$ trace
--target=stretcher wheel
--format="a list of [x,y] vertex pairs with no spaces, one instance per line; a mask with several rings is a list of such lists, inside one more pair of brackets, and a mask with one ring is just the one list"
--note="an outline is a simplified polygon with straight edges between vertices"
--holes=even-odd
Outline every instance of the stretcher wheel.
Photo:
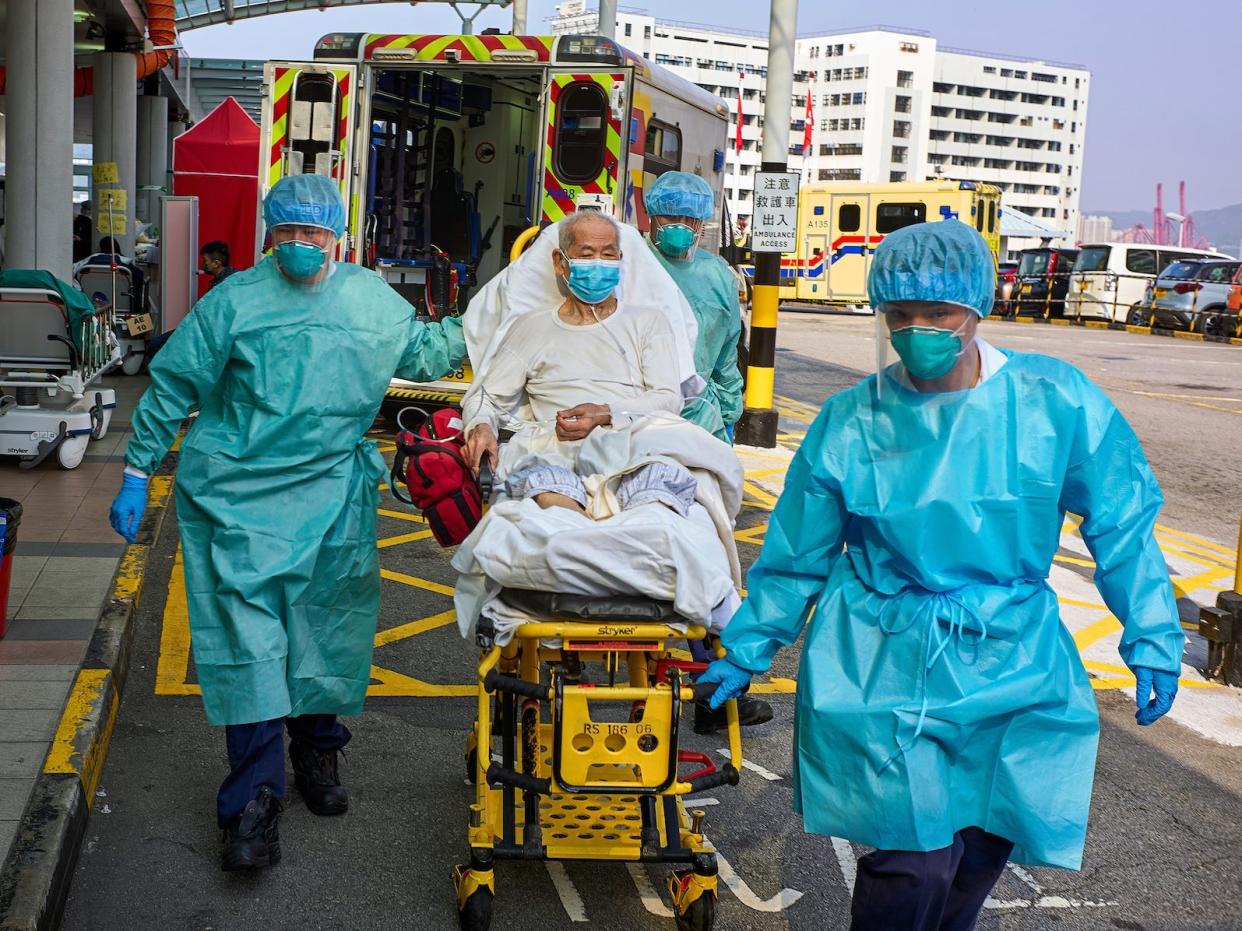
[[72,470],[77,468],[83,460],[90,437],[88,433],[83,435],[67,437],[56,450],[57,463],[62,470]]
[[716,899],[714,895],[709,893],[703,895],[688,906],[684,914],[676,914],[676,920],[677,931],[711,931],[714,926]]
[[491,869],[483,870],[476,870],[463,866],[457,866],[454,871],[454,883],[457,894],[459,922],[462,931],[489,931],[491,925],[494,899],[494,874]]
[[714,860],[707,867],[711,872],[698,872],[694,870],[674,871],[668,876],[668,887],[673,902],[677,931],[712,931],[714,924],[717,893],[717,879]]

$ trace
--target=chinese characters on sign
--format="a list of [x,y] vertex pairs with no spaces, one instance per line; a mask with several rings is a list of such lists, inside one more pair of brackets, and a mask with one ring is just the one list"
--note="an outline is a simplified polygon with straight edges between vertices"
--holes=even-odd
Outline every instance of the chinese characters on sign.
[[758,172],[755,179],[753,216],[751,224],[752,251],[786,253],[796,251],[797,214],[799,182],[799,174],[795,172]]

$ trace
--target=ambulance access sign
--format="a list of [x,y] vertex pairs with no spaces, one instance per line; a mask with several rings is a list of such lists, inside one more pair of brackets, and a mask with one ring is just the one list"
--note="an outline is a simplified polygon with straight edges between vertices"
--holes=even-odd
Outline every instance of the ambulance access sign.
[[758,172],[755,177],[754,198],[751,225],[751,252],[791,253],[796,251],[797,213],[800,175],[796,172]]

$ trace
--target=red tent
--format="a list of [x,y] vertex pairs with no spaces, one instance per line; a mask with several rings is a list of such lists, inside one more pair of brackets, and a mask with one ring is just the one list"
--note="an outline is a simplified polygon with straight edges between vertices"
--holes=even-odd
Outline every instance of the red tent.
[[[217,239],[228,244],[232,267],[241,269],[253,266],[256,250],[256,215],[259,193],[260,128],[233,97],[228,97],[190,130],[175,138],[173,145],[173,194],[199,197],[199,247]],[[205,278],[200,284],[200,295],[207,283]]]

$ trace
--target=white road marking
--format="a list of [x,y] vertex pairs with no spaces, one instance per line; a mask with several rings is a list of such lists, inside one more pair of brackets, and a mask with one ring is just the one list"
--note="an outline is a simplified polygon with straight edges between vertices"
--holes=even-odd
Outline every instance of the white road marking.
[[552,881],[558,896],[571,922],[588,922],[583,900],[568,874],[564,864],[558,861],[545,861],[545,867]]
[[[744,769],[748,769],[754,772],[769,782],[780,781],[782,777],[748,759],[744,759],[742,765]],[[727,759],[731,756],[728,748],[719,748],[716,752]]]
[[836,837],[831,837],[831,843],[842,873],[845,886],[852,897],[856,881],[857,861],[852,846],[848,840]]
[[675,916],[673,910],[665,904],[653,885],[645,868],[639,864],[627,862],[626,867],[639,894],[641,902],[649,914],[664,918],[671,918]]
[[768,913],[776,913],[789,907],[802,897],[803,893],[793,889],[783,888],[775,895],[767,899],[760,899],[743,879],[735,871],[718,849],[716,854],[719,876],[742,904],[753,910]]

